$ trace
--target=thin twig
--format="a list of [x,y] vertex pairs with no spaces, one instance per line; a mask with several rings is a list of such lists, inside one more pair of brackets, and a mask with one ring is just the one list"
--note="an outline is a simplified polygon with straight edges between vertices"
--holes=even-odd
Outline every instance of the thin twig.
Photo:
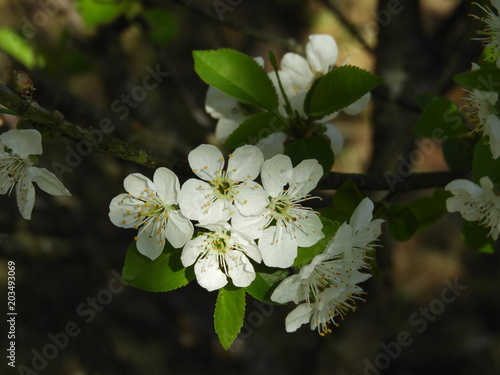
[[[157,154],[145,148],[122,141],[97,128],[83,127],[67,121],[59,114],[48,111],[34,102],[25,101],[4,85],[0,84],[0,104],[17,113],[22,117],[47,128],[61,133],[64,137],[77,142],[89,142],[93,147],[94,151],[109,154],[134,163],[153,168],[166,167],[182,177],[191,177],[192,173],[186,161]],[[394,174],[369,175],[365,174],[354,174],[331,172],[319,182],[317,189],[337,189],[350,178],[361,190],[372,191],[394,191],[403,192],[414,190],[443,187],[453,180],[466,177],[465,172],[456,172],[446,171],[440,172],[411,174],[402,176]],[[96,131],[99,132],[100,141],[96,142]]]

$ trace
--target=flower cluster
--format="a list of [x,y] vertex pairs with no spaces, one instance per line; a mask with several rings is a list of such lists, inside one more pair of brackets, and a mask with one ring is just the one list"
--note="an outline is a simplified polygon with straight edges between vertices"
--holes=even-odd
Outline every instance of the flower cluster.
[[376,245],[375,240],[381,235],[381,219],[372,220],[373,203],[366,197],[356,209],[348,223],[343,223],[322,253],[318,255],[307,265],[301,268],[299,272],[283,280],[273,292],[271,299],[279,303],[294,302],[299,305],[286,317],[286,332],[295,332],[302,324],[309,323],[312,330],[317,329],[321,335],[331,332],[329,324],[337,325],[335,318],[343,318],[348,311],[356,309],[356,300],[362,300],[363,290],[358,284],[368,279],[371,275],[362,271],[369,268],[368,260]]
[[[138,251],[153,260],[162,253],[166,240],[175,248],[183,247],[181,260],[185,268],[195,263],[195,272],[198,283],[209,291],[218,289],[227,284],[227,277],[231,278],[235,286],[246,287],[255,279],[255,271],[249,259],[273,267],[285,268],[291,266],[297,255],[297,246],[311,246],[324,237],[321,222],[316,212],[300,203],[311,198],[309,193],[317,184],[323,173],[322,168],[316,160],[305,160],[294,168],[288,156],[278,155],[264,162],[263,153],[255,146],[245,145],[230,154],[226,169],[223,154],[214,145],[200,145],[189,154],[188,161],[197,178],[188,179],[180,188],[177,176],[166,168],[159,168],[155,173],[153,182],[141,174],[132,174],[125,179],[124,186],[127,193],[118,195],[111,201],[109,217],[116,226],[138,229],[137,244]],[[197,226],[206,230],[193,239],[194,228],[191,220],[198,222]],[[260,173],[263,186],[255,181]]]
[[[317,135],[324,134],[329,138],[333,152],[337,155],[342,149],[344,140],[341,134],[335,126],[329,122],[337,116],[338,112],[333,113],[317,121],[308,118],[304,111],[304,102],[307,92],[318,78],[327,73],[333,68],[337,61],[338,55],[338,48],[334,39],[328,35],[311,35],[305,49],[306,57],[293,53],[286,53],[281,60],[281,69],[277,72],[272,72],[268,74],[275,87],[280,102],[279,111],[284,118],[289,120],[293,124],[299,123],[308,124],[307,129]],[[205,107],[208,113],[218,121],[216,129],[216,138],[222,142],[246,119],[253,113],[245,104],[210,86],[207,93]],[[277,131],[255,144],[262,150],[266,159],[283,152],[284,144],[293,134]],[[352,115],[360,113],[366,106],[370,99],[370,94],[366,94],[361,99],[341,110],[347,114]],[[279,87],[277,74],[283,87],[284,95]],[[286,108],[286,99],[290,103],[291,113]],[[262,58],[255,58],[258,63],[263,66]]]
[[33,181],[43,190],[49,194],[59,196],[63,195],[70,196],[70,193],[63,185],[53,173],[44,168],[34,167],[38,162],[38,155],[43,154],[42,143],[42,136],[37,130],[33,129],[20,130],[14,129],[0,134],[0,194],[9,194],[15,189],[18,207],[23,218],[30,220],[35,201],[35,191]]
[[483,31],[479,32],[485,36],[478,38],[484,42],[486,48],[491,48],[494,55],[496,55],[496,66],[500,69],[500,17],[497,13],[500,12],[500,0],[491,0],[491,3],[496,10],[496,13],[488,7],[486,6],[484,7],[477,3],[473,3],[482,9],[486,13],[486,17],[483,18],[473,15],[472,16],[486,23],[486,27]]
[[489,228],[489,234],[494,240],[498,239],[500,231],[500,192],[497,186],[494,185],[489,177],[485,176],[479,180],[480,185],[477,185],[471,181],[463,179],[455,180],[448,184],[445,189],[452,193],[453,197],[447,199],[446,204],[448,212],[459,212],[466,221],[476,221]]

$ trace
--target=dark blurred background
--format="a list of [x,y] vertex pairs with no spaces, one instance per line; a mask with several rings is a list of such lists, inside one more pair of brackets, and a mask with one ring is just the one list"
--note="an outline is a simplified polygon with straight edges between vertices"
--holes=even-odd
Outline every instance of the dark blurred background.
[[[435,224],[402,244],[384,235],[378,257],[382,278],[365,281],[366,300],[325,338],[304,327],[292,335],[284,331],[284,319],[293,306],[269,306],[248,297],[244,330],[228,352],[219,345],[212,323],[216,292],[209,293],[194,283],[170,293],[149,293],[122,285],[119,280],[126,250],[136,233],[113,226],[108,218],[109,201],[123,190],[123,178],[136,171],[152,177],[154,171],[107,155],[93,154],[81,158],[72,172],[64,173],[63,180],[73,197],[52,197],[38,190],[32,221],[22,220],[13,197],[0,196],[0,279],[6,285],[8,260],[16,263],[16,364],[27,368],[12,370],[3,354],[0,373],[72,375],[259,374],[484,374],[500,374],[499,305],[499,254],[480,254],[465,247],[460,237],[461,218],[447,214]],[[13,30],[27,41],[35,56],[44,56],[45,62],[29,69],[18,58],[0,50],[0,82],[11,86],[13,68],[28,71],[36,86],[35,100],[44,107],[61,112],[70,121],[95,128],[103,118],[110,118],[116,127],[112,135],[169,156],[183,158],[200,143],[216,143],[213,134],[215,123],[204,111],[206,86],[194,73],[191,52],[196,49],[234,48],[253,56],[266,56],[271,49],[278,58],[291,49],[299,51],[311,33],[329,33],[337,39],[340,51],[338,65],[348,62],[383,76],[385,82],[374,94],[373,104],[359,116],[335,119],[347,142],[334,167],[335,171],[382,173],[397,168],[397,162],[413,151],[416,144],[411,131],[418,116],[414,101],[418,93],[442,94],[459,101],[464,92],[453,84],[452,75],[468,69],[481,53],[482,44],[474,39],[482,24],[467,14],[483,14],[479,7],[464,1],[445,0],[433,1],[250,1],[121,1],[133,9],[109,22],[88,29],[72,0],[0,0],[0,29]],[[64,161],[73,143],[54,134],[45,141],[41,166],[51,169],[54,161]],[[169,74],[141,100],[127,102],[150,69]],[[446,170],[439,143],[414,169],[418,171]],[[161,42],[155,44],[148,12],[161,10]],[[0,133],[16,126],[17,118],[0,115]],[[393,201],[406,202],[432,192],[423,191],[392,197]],[[1,333],[2,353],[7,353],[7,334]],[[383,195],[369,193],[374,200]]]

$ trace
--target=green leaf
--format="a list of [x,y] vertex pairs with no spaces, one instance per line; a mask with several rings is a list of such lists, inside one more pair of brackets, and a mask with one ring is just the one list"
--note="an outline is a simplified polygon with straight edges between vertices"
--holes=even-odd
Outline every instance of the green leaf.
[[333,197],[333,207],[326,212],[320,208],[320,212],[331,220],[335,220],[341,222],[348,222],[350,219],[353,213],[360,203],[365,197],[360,191],[352,179],[348,179],[338,188]]
[[33,44],[18,34],[13,30],[9,28],[0,28],[0,49],[6,52],[12,57],[30,69],[41,68],[45,67],[45,59],[33,48]]
[[466,133],[466,120],[463,114],[458,109],[457,105],[448,99],[444,98],[431,101],[424,109],[413,132],[417,135],[437,139],[441,139],[449,137],[456,137]]
[[252,144],[268,136],[273,133],[286,130],[289,126],[288,124],[284,124],[277,116],[270,112],[260,112],[249,117],[239,125],[237,129],[232,132],[224,143],[224,147],[229,148],[236,148],[246,144]]
[[419,224],[417,231],[419,231],[429,226],[438,220],[443,214],[447,212],[446,205],[446,201],[452,194],[442,189],[435,189],[433,196],[418,198],[411,202],[408,206],[417,220]]
[[196,72],[204,82],[235,98],[244,103],[250,104],[260,108],[271,110],[275,109],[278,105],[278,98],[273,84],[265,71],[255,60],[244,54],[234,50],[228,49],[218,49],[220,50],[200,51],[194,51],[193,55],[195,63],[194,66]]
[[465,221],[462,230],[462,237],[466,245],[475,250],[479,252],[486,253],[494,253],[495,245],[495,241],[488,234],[490,229],[473,222]]
[[325,235],[326,236],[316,243],[316,244],[309,247],[298,247],[298,254],[293,264],[294,267],[299,267],[310,263],[315,256],[322,253],[326,248],[328,244],[333,237],[337,231],[341,224],[337,221],[333,221],[323,217],[320,218],[323,224],[323,228],[322,230]]
[[306,159],[316,159],[323,168],[324,174],[328,173],[332,167],[334,162],[334,154],[331,148],[330,142],[326,138],[319,136],[313,136],[300,139],[286,144],[284,148],[284,154],[289,156],[294,166],[298,165],[302,161]]
[[304,110],[307,115],[312,117],[321,118],[346,107],[359,99],[381,83],[382,79],[365,70],[352,66],[342,66],[332,70],[315,81],[313,85],[307,93],[304,104]]
[[177,32],[178,26],[176,19],[169,11],[159,8],[151,8],[143,11],[142,14],[149,26],[148,33],[152,41],[159,46],[166,46],[172,39]]
[[243,325],[243,321],[245,312],[245,290],[242,288],[233,287],[235,286],[228,284],[223,288],[219,289],[219,291],[215,308],[214,321],[215,330],[224,349],[228,350],[232,343],[238,335]]
[[285,270],[279,269],[274,269],[267,267],[263,265],[258,264],[253,266],[256,272],[256,277],[254,281],[247,287],[245,289],[250,295],[256,299],[269,304],[276,304],[270,297],[277,286],[282,280],[289,276],[289,272]]
[[0,114],[6,114],[11,115],[18,116],[20,115],[15,112],[9,109],[5,108],[0,108]]
[[437,95],[425,93],[423,94],[418,94],[415,99],[416,104],[422,109],[423,109],[428,105],[431,103],[440,99],[442,99],[442,97]]
[[484,138],[480,140],[475,144],[472,163],[472,180],[477,183],[479,183],[480,178],[484,176],[489,176],[493,183],[500,183],[500,158],[494,160],[493,158],[490,147],[488,138]]
[[398,241],[407,241],[416,231],[418,229],[419,223],[415,216],[409,207],[401,204],[391,204],[387,209],[386,213],[388,217],[387,224],[388,222],[388,229],[391,235]]
[[81,0],[77,3],[77,7],[80,11],[84,22],[87,27],[92,28],[100,25],[109,23],[123,15],[127,15],[132,16],[140,11],[140,4],[135,0]]
[[123,273],[123,279],[130,285],[143,290],[151,292],[164,292],[173,290],[181,287],[187,284],[195,278],[193,268],[184,268],[180,260],[181,249],[174,249],[167,243],[164,251],[158,258],[153,261],[138,252],[135,240],[129,247],[127,251]]
[[450,138],[445,140],[442,144],[442,150],[444,158],[448,166],[451,170],[458,171],[462,171],[471,169],[473,147],[473,143],[470,137],[459,137],[457,138]]
[[500,92],[500,69],[493,67],[484,67],[486,68],[479,69],[457,74],[453,78],[456,82],[462,85],[471,89],[476,89],[484,91],[491,91]]

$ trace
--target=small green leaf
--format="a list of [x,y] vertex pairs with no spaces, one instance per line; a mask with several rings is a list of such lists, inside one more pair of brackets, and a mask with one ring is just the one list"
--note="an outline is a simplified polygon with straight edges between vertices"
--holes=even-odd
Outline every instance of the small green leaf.
[[143,11],[142,14],[149,26],[148,33],[152,41],[159,46],[166,46],[177,32],[178,26],[176,18],[169,11],[159,8],[151,8]]
[[466,133],[466,120],[463,114],[458,109],[457,105],[448,99],[442,98],[430,102],[423,110],[422,114],[420,116],[414,131],[415,134],[420,136],[437,139],[442,139],[446,137],[457,137]]
[[238,335],[243,325],[243,321],[245,312],[245,290],[242,288],[238,288],[228,283],[224,288],[219,289],[219,291],[216,303],[214,317],[214,322],[215,330],[224,349],[228,350],[232,343]]
[[320,211],[322,215],[326,215],[329,219],[341,222],[349,222],[350,219],[353,213],[360,203],[365,197],[360,191],[352,179],[348,179],[336,191],[333,198],[333,207],[326,212]]
[[45,66],[45,59],[33,48],[33,44],[26,39],[19,35],[13,30],[9,28],[0,28],[0,50],[3,50],[16,60],[31,69],[42,68]]
[[323,228],[322,230],[325,235],[325,237],[318,241],[316,244],[309,247],[298,247],[298,254],[293,264],[294,267],[299,267],[307,264],[311,262],[314,257],[319,254],[323,253],[330,241],[334,236],[341,224],[336,221],[332,221],[324,217],[320,217],[323,224]]
[[15,112],[9,109],[5,108],[0,108],[0,114],[6,114],[11,115],[18,116],[20,115]]
[[249,117],[239,125],[237,129],[230,134],[223,147],[230,148],[236,148],[246,144],[252,144],[276,132],[280,132],[286,130],[289,126],[288,124],[284,124],[277,116],[270,112],[260,112]]
[[365,70],[352,66],[342,66],[332,70],[323,76],[316,80],[306,96],[304,104],[304,110],[307,115],[312,117],[321,118],[346,107],[359,99],[381,83],[382,79]]
[[419,225],[419,223],[415,216],[409,207],[401,204],[391,204],[387,209],[386,213],[388,217],[387,224],[388,222],[388,229],[391,235],[398,241],[407,241],[416,231]]
[[416,104],[423,110],[426,106],[435,101],[442,99],[442,97],[434,94],[423,93],[425,94],[418,94],[415,99]]
[[165,247],[165,250],[158,258],[153,261],[139,253],[136,246],[135,240],[129,247],[127,251],[123,273],[123,279],[130,285],[143,290],[151,292],[164,292],[173,290],[181,287],[187,284],[195,278],[192,267],[185,269],[180,260],[181,249],[173,249],[168,243]]
[[451,170],[458,171],[462,171],[469,170],[471,167],[473,150],[473,142],[471,138],[467,137],[460,137],[456,138],[450,138],[445,140],[442,144],[442,150],[444,158],[448,166]]
[[486,253],[494,253],[495,245],[495,240],[493,240],[491,236],[488,236],[489,228],[482,226],[475,222],[465,221],[462,230],[462,236],[464,241],[466,245],[475,250],[479,252]]
[[323,168],[324,174],[328,173],[334,164],[334,154],[331,148],[330,142],[326,138],[319,136],[313,136],[300,139],[286,144],[284,150],[284,154],[289,156],[294,166],[298,165],[302,161],[306,159],[316,159]]
[[433,196],[418,198],[411,202],[408,206],[413,213],[419,224],[417,231],[419,231],[429,226],[438,220],[443,214],[447,212],[446,205],[446,201],[452,194],[442,189],[435,189]]
[[196,72],[204,82],[235,98],[244,103],[250,104],[260,108],[271,110],[275,109],[278,105],[278,99],[276,91],[272,82],[265,71],[255,60],[248,56],[235,50],[227,49],[218,49],[220,50],[198,51],[194,51],[193,55],[195,63],[194,66]]
[[256,299],[269,304],[277,304],[270,299],[270,298],[274,290],[280,282],[284,279],[289,276],[288,271],[279,269],[272,269],[263,265],[256,264],[254,268],[256,272],[256,277],[254,281],[247,287],[245,289],[250,295]]
[[489,176],[493,183],[500,183],[500,158],[494,159],[493,158],[490,147],[488,138],[483,138],[477,142],[474,148],[472,163],[472,180],[477,183],[479,183],[480,178],[484,176]]
[[455,75],[453,78],[456,82],[462,85],[471,89],[476,89],[484,91],[491,91],[500,92],[500,69],[493,67],[486,67],[478,70],[473,70]]
[[140,4],[135,0],[79,0],[77,7],[80,11],[84,22],[86,26],[92,28],[100,25],[109,23],[124,14],[137,13],[140,9]]

